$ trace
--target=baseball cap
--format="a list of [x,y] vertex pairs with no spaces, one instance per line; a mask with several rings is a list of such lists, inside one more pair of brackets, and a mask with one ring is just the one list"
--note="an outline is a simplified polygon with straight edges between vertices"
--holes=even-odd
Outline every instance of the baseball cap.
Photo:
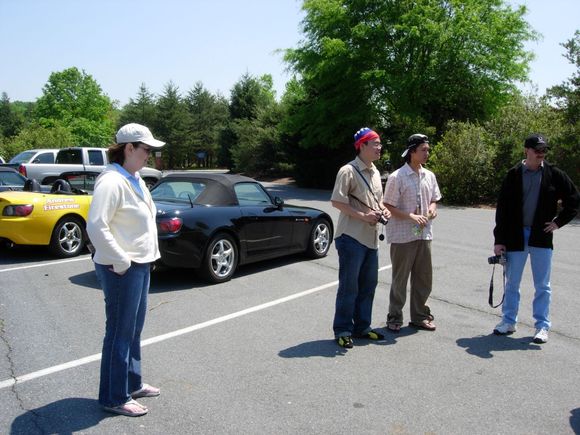
[[142,125],[134,123],[130,123],[123,126],[119,129],[116,135],[116,143],[131,143],[140,142],[155,148],[159,148],[166,144],[165,143],[154,138],[152,134],[148,128]]
[[412,148],[422,144],[423,143],[429,143],[428,136],[427,136],[423,134],[413,134],[408,138],[408,142],[407,149],[402,153],[401,157],[405,157]]
[[532,134],[525,139],[525,143],[524,144],[525,148],[542,149],[547,149],[549,148],[547,142],[547,141],[542,135],[538,134]]

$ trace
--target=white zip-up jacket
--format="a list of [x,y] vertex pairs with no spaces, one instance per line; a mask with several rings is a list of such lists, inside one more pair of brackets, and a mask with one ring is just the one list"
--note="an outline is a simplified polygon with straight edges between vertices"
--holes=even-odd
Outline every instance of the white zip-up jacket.
[[135,191],[129,180],[112,165],[108,165],[96,180],[92,201],[89,211],[87,225],[87,233],[96,251],[93,259],[95,263],[103,265],[111,265],[115,273],[122,273],[128,269],[132,261],[138,263],[151,263],[160,257],[157,234],[156,219],[156,207],[144,182],[139,176],[139,183],[143,192],[143,198]]

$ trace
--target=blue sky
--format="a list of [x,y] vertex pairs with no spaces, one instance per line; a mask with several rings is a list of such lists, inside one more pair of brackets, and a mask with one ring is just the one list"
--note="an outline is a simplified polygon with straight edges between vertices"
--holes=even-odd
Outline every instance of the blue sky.
[[[108,96],[122,105],[137,94],[140,84],[144,83],[155,94],[161,94],[170,80],[185,94],[200,80],[208,90],[228,96],[232,87],[245,72],[255,76],[272,74],[278,97],[282,94],[289,76],[278,49],[292,48],[300,41],[301,1],[293,0],[0,0],[0,51],[3,65],[0,69],[0,92],[6,92],[11,101],[33,101],[40,96],[50,74],[74,66],[93,76]],[[532,65],[531,80],[540,92],[570,77],[575,70],[563,57],[564,50],[559,44],[571,38],[575,30],[579,28],[580,0],[510,0],[510,4],[524,4],[530,9],[527,19],[534,29],[543,34],[543,40],[527,46],[538,56]],[[534,89],[529,85],[523,89]]]

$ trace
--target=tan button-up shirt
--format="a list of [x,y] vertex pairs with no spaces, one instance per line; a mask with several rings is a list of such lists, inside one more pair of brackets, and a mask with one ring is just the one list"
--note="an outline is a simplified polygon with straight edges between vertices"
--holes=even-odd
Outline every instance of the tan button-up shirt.
[[[339,169],[331,198],[334,201],[348,204],[357,210],[365,213],[372,209],[377,210],[381,209],[382,189],[380,174],[374,164],[369,167],[358,157]],[[335,238],[345,234],[355,239],[364,245],[372,249],[378,249],[378,237],[382,224],[372,225],[359,219],[349,216],[341,212],[335,234]],[[366,183],[352,165],[357,167],[367,182]]]

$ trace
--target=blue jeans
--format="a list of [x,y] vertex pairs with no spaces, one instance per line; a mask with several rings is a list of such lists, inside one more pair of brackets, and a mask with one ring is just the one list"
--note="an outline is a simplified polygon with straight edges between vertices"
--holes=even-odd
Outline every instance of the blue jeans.
[[369,248],[349,236],[343,234],[334,240],[339,257],[339,281],[336,302],[336,307],[333,325],[335,337],[364,334],[371,330],[372,309],[375,290],[378,280],[378,250]]
[[142,388],[140,338],[144,323],[147,307],[147,298],[150,282],[150,265],[133,263],[124,275],[119,275],[110,270],[111,266],[95,264],[95,270],[104,292],[105,300],[106,324],[102,352],[99,394],[99,403],[104,406],[111,407],[117,406],[127,402],[130,398],[130,393]]
[[520,298],[520,284],[524,268],[528,255],[530,256],[532,273],[535,290],[533,302],[533,316],[535,320],[535,328],[544,328],[549,329],[551,325],[549,318],[549,311],[551,296],[550,275],[551,271],[552,249],[548,248],[541,248],[528,246],[530,231],[530,227],[524,227],[524,251],[508,251],[506,254],[507,261],[506,268],[506,282],[505,297],[502,309],[503,315],[503,321],[510,324],[516,324]]

